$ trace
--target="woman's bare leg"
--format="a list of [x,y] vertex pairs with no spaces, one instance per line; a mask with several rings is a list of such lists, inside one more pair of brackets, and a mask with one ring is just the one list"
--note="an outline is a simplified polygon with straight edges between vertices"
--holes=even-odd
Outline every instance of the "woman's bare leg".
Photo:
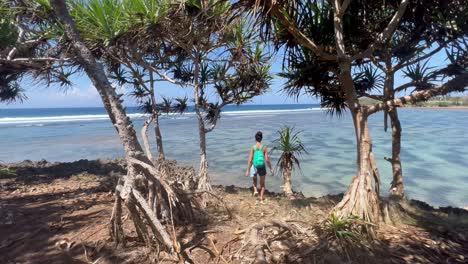
[[258,193],[257,186],[257,176],[256,173],[253,177],[253,187],[254,193]]
[[260,184],[261,188],[260,195],[260,200],[262,200],[263,202],[264,198],[265,186],[265,181],[266,175],[262,176],[260,176]]

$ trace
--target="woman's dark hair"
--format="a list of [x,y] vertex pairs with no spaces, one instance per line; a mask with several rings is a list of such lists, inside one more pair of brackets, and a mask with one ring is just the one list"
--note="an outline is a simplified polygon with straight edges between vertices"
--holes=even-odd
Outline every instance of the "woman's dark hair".
[[263,132],[259,131],[255,134],[255,139],[256,141],[261,142],[263,137],[262,133]]

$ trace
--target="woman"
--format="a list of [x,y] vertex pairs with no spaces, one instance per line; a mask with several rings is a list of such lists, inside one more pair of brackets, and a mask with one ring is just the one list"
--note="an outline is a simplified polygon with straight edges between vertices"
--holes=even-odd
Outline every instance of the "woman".
[[267,164],[270,170],[272,176],[273,172],[266,146],[264,146],[261,144],[263,136],[261,131],[258,131],[255,135],[256,144],[251,148],[247,165],[246,173],[246,177],[249,176],[252,165],[255,171],[253,178],[253,183],[254,195],[258,195],[257,184],[257,174],[260,178],[260,188],[261,186],[260,195],[260,199],[262,203],[264,200],[265,183],[266,171],[266,166]]

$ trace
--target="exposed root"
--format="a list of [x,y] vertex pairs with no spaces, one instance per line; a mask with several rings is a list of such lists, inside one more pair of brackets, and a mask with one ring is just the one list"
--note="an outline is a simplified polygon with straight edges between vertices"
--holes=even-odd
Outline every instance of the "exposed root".
[[124,242],[122,223],[121,218],[123,201],[127,208],[132,220],[139,239],[146,244],[148,249],[152,252],[156,241],[156,246],[159,252],[159,244],[169,254],[181,260],[190,261],[190,255],[180,251],[182,250],[175,231],[175,225],[190,222],[194,219],[193,208],[197,207],[196,201],[177,185],[171,186],[167,180],[166,170],[161,166],[162,171],[157,169],[151,162],[129,157],[129,162],[127,174],[123,179],[123,184],[119,183],[116,189],[116,199],[111,221],[111,235],[118,244]]
[[[241,260],[246,256],[255,256],[255,263],[270,263],[269,259],[273,259],[278,258],[273,251],[270,245],[276,244],[280,243],[279,250],[282,251],[282,257],[284,257],[287,251],[291,250],[293,246],[287,243],[279,242],[279,237],[287,233],[289,238],[300,238],[298,237],[307,238],[313,237],[313,233],[309,229],[302,226],[297,223],[291,224],[281,220],[272,220],[268,221],[262,222],[251,225],[248,229],[235,232],[239,234],[245,233],[241,246],[234,255],[234,258]],[[268,231],[269,228],[277,228],[278,230]],[[265,252],[266,248],[269,256]],[[277,262],[277,259],[273,261]]]
[[121,243],[125,245],[125,240],[124,233],[122,225],[122,200],[120,196],[121,181],[119,178],[118,182],[117,187],[115,191],[115,200],[111,216],[109,229],[111,238],[115,241],[116,245],[120,244]]

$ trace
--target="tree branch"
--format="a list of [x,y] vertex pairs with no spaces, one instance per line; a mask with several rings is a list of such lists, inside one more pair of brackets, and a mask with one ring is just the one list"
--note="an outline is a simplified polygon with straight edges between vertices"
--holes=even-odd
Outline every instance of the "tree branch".
[[371,56],[369,57],[370,59],[374,65],[385,73],[389,72],[388,71],[387,68],[386,68],[380,64],[374,56]]
[[[290,19],[286,17],[284,13],[275,5],[271,10],[272,15],[278,19],[286,28],[290,34],[292,34],[297,42],[302,45],[314,52],[316,56],[323,60],[328,61],[336,61],[337,57],[335,55],[325,52],[324,48],[318,45],[299,30]],[[403,0],[406,1],[408,0]]]
[[153,116],[151,116],[146,119],[141,130],[141,134],[146,152],[146,156],[147,155],[149,160],[153,162],[154,162],[148,138],[148,128],[150,124],[153,120]]
[[410,59],[406,61],[406,63],[401,62],[397,64],[394,68],[395,71],[399,70],[403,68],[416,63],[423,60],[428,58],[432,56],[438,52],[443,48],[445,47],[447,43],[444,43],[437,48],[430,52],[422,56],[410,61],[409,60],[415,56],[425,49],[429,47],[425,46],[422,50],[419,49],[412,54],[410,58]]
[[[14,23],[19,29],[19,33],[18,35],[17,42],[21,42],[23,39],[26,32],[20,24],[19,21],[20,19],[18,15],[15,20],[16,20],[16,23]],[[11,60],[16,54],[18,50],[17,47],[17,45],[10,50],[10,51],[7,56],[7,60]]]
[[43,57],[39,58],[26,58],[6,59],[0,59],[0,63],[11,64],[15,64],[33,63],[52,62],[65,62],[70,60],[68,59],[60,58],[46,57]]
[[412,81],[414,82],[410,82],[402,85],[394,89],[394,92],[397,93],[405,90],[411,87],[413,87],[419,84],[423,84],[425,82],[417,81],[418,82]]
[[212,125],[211,123],[211,126],[207,128],[205,128],[205,133],[209,133],[209,132],[213,131],[217,124],[221,110],[220,109],[227,105],[228,104],[227,102],[223,102],[218,108],[219,109],[215,115],[214,120]]
[[430,89],[419,91],[414,92],[409,95],[404,96],[397,99],[389,100],[385,102],[377,104],[373,106],[368,108],[368,114],[370,115],[379,111],[383,110],[387,110],[393,107],[400,107],[407,104],[414,103],[427,100],[432,97],[439,95],[444,95],[451,92],[458,91],[465,91],[468,83],[468,71],[466,71],[462,74],[457,76],[446,83],[442,85],[437,86]]
[[[345,13],[351,1],[352,0],[344,0],[338,11],[338,14],[336,14],[340,17],[342,17]],[[339,0],[335,0],[337,1]]]
[[175,80],[170,77],[165,73],[163,73],[155,67],[147,63],[141,56],[141,55],[134,51],[132,51],[133,56],[137,59],[138,63],[148,70],[157,74],[164,80],[170,82],[170,83],[182,86],[191,86],[191,83],[184,82],[180,82]]
[[342,59],[346,57],[346,53],[344,40],[343,27],[342,17],[344,13],[345,12],[342,13],[339,3],[339,0],[334,0],[333,2],[333,6],[335,10],[334,13],[334,27],[336,44],[337,52],[339,58]]
[[361,59],[367,57],[371,56],[376,46],[381,44],[388,40],[393,34],[395,31],[400,22],[401,18],[405,12],[407,7],[409,3],[409,0],[402,0],[399,7],[397,12],[396,12],[387,26],[378,36],[376,41],[372,44],[369,47],[369,48],[364,51],[353,56],[352,59],[353,60]]

